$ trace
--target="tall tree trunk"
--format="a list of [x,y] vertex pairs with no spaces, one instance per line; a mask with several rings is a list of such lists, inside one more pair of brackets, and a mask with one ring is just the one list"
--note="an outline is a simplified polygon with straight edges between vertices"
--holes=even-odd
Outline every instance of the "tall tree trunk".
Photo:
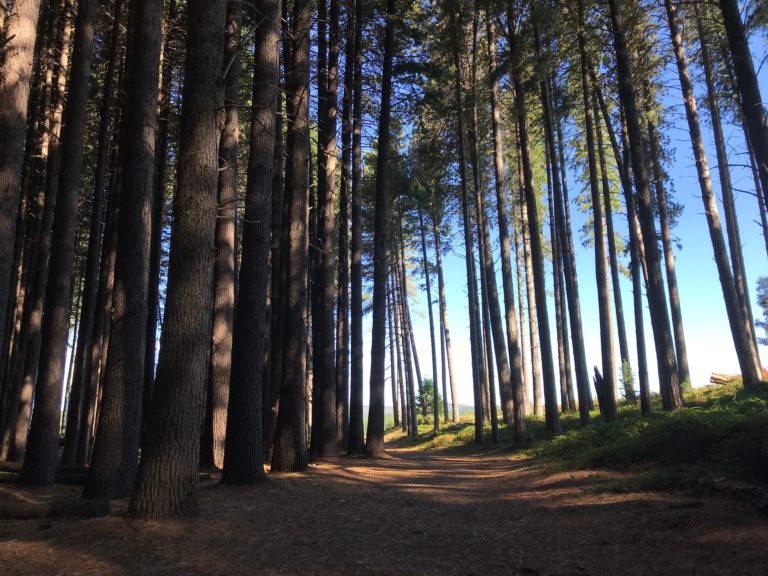
[[[517,284],[518,298],[520,305],[519,330],[520,340],[521,362],[521,366],[523,390],[523,413],[527,415],[530,407],[528,401],[528,387],[529,383],[527,366],[526,349],[528,351],[526,331],[526,305],[524,288],[525,282],[524,258],[521,239],[522,233],[522,218],[519,217],[518,223],[513,225],[513,235],[515,255],[515,264]],[[513,217],[515,213],[514,207],[517,203],[513,201],[512,205],[513,209]]]
[[[650,395],[648,378],[642,298],[641,261],[644,257],[640,230],[635,208],[635,198],[632,190],[628,142],[626,138],[626,122],[622,128],[624,153],[621,152],[608,109],[602,94],[594,69],[591,69],[591,75],[596,98],[599,105],[614,156],[616,161],[626,205],[626,209],[629,232],[629,240],[631,263],[631,272],[633,288],[633,301],[638,368],[641,392],[641,408],[644,415],[650,413]],[[634,402],[635,393],[634,386],[630,387],[631,380],[627,379],[624,383],[626,397]]]
[[[416,385],[418,389],[419,397],[423,399],[423,381],[414,334],[410,311],[410,307],[408,301],[408,279],[405,261],[405,250],[404,237],[402,232],[403,226],[401,221],[399,239],[400,256],[399,260],[401,276],[400,275],[401,282],[404,330],[407,336],[406,340],[406,344],[410,346],[411,356],[416,374]],[[426,417],[427,413],[427,406],[422,404],[421,409],[422,415]]]
[[153,1],[137,6],[131,5],[129,20],[128,59],[125,82],[126,102],[120,141],[121,181],[114,280],[112,319],[103,382],[103,393],[92,460],[83,494],[85,498],[121,498],[130,495],[137,471],[142,420],[142,401],[144,374],[149,248],[151,229],[151,213],[157,120],[157,97],[161,42],[162,2]]
[[163,24],[163,42],[161,50],[161,82],[158,97],[158,126],[156,134],[150,245],[150,252],[145,353],[145,364],[143,408],[145,414],[149,413],[153,396],[155,375],[158,325],[160,317],[160,284],[162,268],[162,240],[167,186],[167,172],[172,90],[174,70],[174,55],[172,51],[173,41],[171,31],[177,24],[177,7],[176,0],[169,0]]
[[[718,171],[723,202],[734,283],[741,310],[742,317],[748,321],[751,337],[756,343],[756,335],[743,257],[741,236],[735,206],[734,192],[732,186],[728,159],[713,75],[711,57],[702,22],[697,5],[694,5],[694,12],[699,33],[699,40],[707,90],[707,103],[711,119],[718,163]],[[766,223],[766,212],[762,196],[757,192],[764,237],[768,240],[768,227]],[[759,189],[759,177],[756,183],[756,189]]]
[[350,218],[350,198],[351,178],[350,173],[352,149],[352,105],[354,77],[354,13],[352,4],[348,0],[344,47],[345,63],[343,85],[343,98],[341,142],[341,167],[338,238],[338,276],[336,336],[336,404],[337,450],[341,453],[348,451],[350,331],[349,317],[350,305],[350,236],[349,232]]
[[[698,118],[697,106],[688,68],[687,60],[677,19],[677,7],[669,0],[664,1],[681,85],[698,177],[712,244],[730,327],[745,387],[752,388],[758,386],[762,379],[762,371],[754,341],[750,334],[749,318],[742,313],[734,280],[728,260],[728,255],[722,231]],[[652,144],[654,139],[652,134],[651,138]]]
[[[16,430],[11,434],[12,444],[3,443],[11,449],[2,452],[12,460],[23,460],[26,450],[27,437],[32,413],[32,402],[39,372],[45,301],[49,275],[49,259],[52,247],[52,235],[59,184],[62,116],[65,103],[71,40],[73,25],[73,1],[67,0],[60,3],[56,10],[49,8],[52,13],[49,18],[63,28],[49,48],[48,69],[46,76],[46,92],[41,110],[44,117],[41,122],[43,132],[41,137],[38,187],[38,206],[42,214],[30,260],[33,264],[34,276],[30,278],[32,289],[30,298],[23,312],[21,346],[15,356],[11,370],[11,382],[16,383],[18,393],[14,394],[14,399],[18,399],[18,413],[11,407],[16,420],[10,419],[5,431]],[[54,51],[58,64],[54,74]]]
[[270,228],[261,223],[271,221],[273,173],[275,167],[273,160],[276,137],[276,117],[279,101],[279,57],[281,0],[261,0],[258,9],[266,21],[257,28],[255,41],[256,53],[254,73],[248,175],[243,233],[242,257],[233,336],[232,367],[224,465],[222,479],[224,483],[248,484],[264,478],[262,438],[263,415],[262,402],[268,402],[268,396],[263,393],[265,363],[262,358],[269,344],[266,297],[271,280],[269,274]]
[[400,319],[396,277],[394,270],[390,273],[391,295],[391,311],[393,318],[393,330],[390,341],[395,346],[397,379],[399,385],[401,425],[402,431],[408,433],[410,424],[409,413],[408,395],[402,368]]
[[[438,293],[440,314],[442,331],[445,345],[451,393],[451,418],[454,423],[459,422],[459,409],[456,388],[456,383],[451,342],[450,331],[448,324],[448,319],[445,289],[445,282],[442,262],[441,239],[440,229],[438,223],[433,221],[433,233],[435,245],[437,274],[438,278]],[[444,406],[445,416],[447,420],[447,400],[445,392],[445,381],[444,384]]]
[[[521,244],[523,260],[527,305],[528,333],[531,365],[532,407],[534,415],[541,416],[543,412],[542,399],[541,358],[540,341],[538,328],[537,309],[537,304],[533,276],[533,268],[530,243],[530,228],[527,215],[528,210],[524,195],[524,181],[521,181],[520,195],[521,227]],[[522,167],[519,173],[522,179]]]
[[388,333],[389,343],[390,379],[392,396],[393,416],[393,423],[395,428],[400,427],[399,398],[399,394],[397,372],[397,367],[395,363],[395,342],[394,321],[393,317],[394,311],[394,288],[391,281],[392,277],[390,272],[388,279],[387,308]]
[[33,413],[22,477],[24,484],[45,485],[53,483],[58,449],[62,386],[67,347],[74,268],[75,236],[77,224],[77,207],[86,123],[87,103],[97,5],[95,0],[84,0],[79,3],[66,105],[62,118],[61,161],[56,208],[51,239],[51,252],[49,264],[49,280],[46,290],[38,379],[35,389],[35,409]]
[[733,62],[733,66],[740,96],[741,106],[757,162],[764,200],[768,206],[768,119],[760,91],[759,85],[740,12],[738,0],[718,0],[723,14],[723,21]]
[[655,187],[667,279],[667,286],[669,298],[678,370],[678,377],[680,385],[690,385],[690,377],[680,301],[676,273],[669,214],[663,171],[661,165],[661,153],[658,133],[653,122],[648,121],[648,138],[652,164],[653,179]]
[[428,313],[430,333],[431,355],[433,375],[433,428],[434,434],[438,434],[440,429],[439,422],[439,413],[438,374],[437,355],[434,326],[433,307],[429,261],[427,255],[426,232],[423,212],[420,208],[419,213],[420,232],[422,248],[422,259],[426,285]]
[[602,184],[602,199],[604,206],[605,229],[607,240],[613,298],[615,310],[621,362],[621,375],[625,390],[625,396],[629,399],[634,399],[634,393],[631,382],[631,363],[629,357],[629,353],[620,284],[617,248],[613,220],[613,210],[610,184],[602,130],[600,123],[600,113],[596,95],[593,94],[594,121],[596,137],[596,145]]
[[[212,333],[205,422],[201,442],[201,466],[223,468],[232,357],[234,312],[235,302],[236,230],[238,187],[239,96],[240,82],[240,45],[242,13],[241,3],[234,1],[227,4],[225,47],[224,51],[225,85],[225,121],[219,144],[218,209],[216,218]],[[268,174],[271,187],[271,170]],[[268,152],[265,157],[271,159]]]
[[27,120],[27,113],[40,4],[40,0],[15,0],[5,23],[5,36],[2,61],[0,65],[0,280],[0,325],[3,329],[0,339],[0,351],[6,346],[5,329],[7,318],[9,287],[5,284],[11,276],[14,255],[13,249],[16,232],[17,213],[19,205]]
[[466,171],[465,135],[460,54],[461,30],[457,17],[449,8],[452,32],[452,51],[455,70],[454,89],[457,128],[458,156],[465,249],[465,258],[467,274],[470,326],[470,337],[475,421],[474,426],[476,444],[484,444],[483,423],[482,387],[484,379],[482,367],[481,336],[475,265],[474,260],[474,246],[471,222]]
[[350,270],[351,280],[350,312],[351,360],[350,393],[349,451],[353,454],[363,453],[364,447],[363,412],[363,316],[362,293],[362,172],[362,110],[363,71],[362,32],[363,0],[350,0],[354,7],[355,19],[354,44],[354,72],[352,114],[352,179],[351,212],[351,266]]
[[494,153],[494,176],[501,257],[501,270],[504,299],[507,345],[510,360],[511,376],[511,394],[509,400],[511,406],[516,440],[523,440],[526,435],[524,387],[516,308],[515,307],[511,260],[511,249],[505,187],[504,144],[501,129],[501,114],[499,104],[499,89],[495,74],[497,69],[496,44],[495,31],[492,19],[488,17],[487,24],[489,75],[489,89],[491,108],[491,118]]
[[648,297],[655,343],[662,401],[665,410],[676,410],[682,406],[682,399],[674,353],[674,344],[668,318],[653,209],[643,143],[643,137],[635,90],[631,74],[631,65],[623,23],[619,15],[618,0],[609,0],[610,13],[616,56],[620,98],[625,114],[638,199],[638,215],[642,230],[646,264],[648,272]]
[[[530,155],[530,147],[525,96],[519,62],[515,62],[512,74],[512,78],[516,100],[515,111],[517,122],[524,183],[525,201],[530,229],[529,235],[533,268],[534,288],[537,307],[537,317],[542,360],[542,371],[544,394],[546,428],[553,433],[560,433],[554,365],[549,325],[546,297],[546,286],[543,253],[541,243],[537,201],[535,193]],[[509,33],[510,53],[520,57],[517,53],[518,47],[513,17],[509,24]]]
[[286,209],[289,216],[287,235],[288,242],[284,245],[286,268],[286,313],[280,391],[280,407],[277,418],[275,439],[272,457],[272,469],[276,471],[301,470],[308,466],[305,414],[306,400],[305,396],[306,354],[307,335],[306,330],[308,256],[307,251],[307,195],[310,183],[309,172],[310,143],[309,138],[309,48],[312,10],[311,1],[299,0],[294,3],[292,20],[291,65],[286,76],[287,96],[290,102],[288,124],[288,160],[290,167],[290,187],[286,187]]
[[[568,202],[566,187],[564,154],[562,148],[562,138],[559,120],[556,124],[552,116],[551,100],[548,84],[544,78],[540,83],[544,116],[545,134],[550,161],[552,165],[552,176],[556,230],[564,275],[567,300],[571,324],[571,334],[574,356],[579,403],[580,421],[583,426],[589,422],[589,378],[587,370],[582,327],[577,275],[572,247],[571,230],[567,224],[564,203]],[[556,127],[560,149],[556,149],[555,136]],[[566,324],[565,316],[562,323]]]
[[[83,421],[80,428],[77,459],[78,465],[86,465],[90,460],[92,445],[97,419],[99,400],[101,396],[101,384],[105,360],[109,345],[109,337],[112,309],[112,300],[117,243],[117,224],[119,212],[119,197],[120,191],[119,170],[113,168],[108,188],[107,217],[105,224],[103,257],[101,264],[93,340],[87,361],[88,363],[84,371],[88,379],[84,403]],[[116,168],[119,163],[118,146],[113,144],[110,165]],[[117,108],[115,126],[119,126],[120,108]],[[121,64],[121,76],[123,68]],[[118,85],[123,84],[119,80]]]
[[610,286],[605,245],[605,231],[603,217],[603,202],[600,190],[595,148],[594,119],[594,108],[592,104],[592,93],[584,32],[585,20],[583,0],[579,0],[578,6],[580,23],[578,30],[578,40],[580,56],[583,105],[584,109],[586,144],[587,149],[595,248],[595,266],[598,300],[602,369],[602,377],[607,395],[602,399],[600,410],[608,422],[616,420],[616,399],[617,377],[614,352],[610,295]]
[[[416,395],[415,391],[416,387],[414,381],[412,359],[412,349],[410,342],[408,324],[406,318],[406,289],[402,275],[399,270],[395,276],[396,280],[397,294],[398,312],[400,320],[399,324],[401,329],[400,336],[401,344],[404,353],[405,375],[407,384],[408,406],[408,418],[409,434],[414,437],[418,435],[418,422],[416,404]],[[395,264],[399,266],[399,258],[396,257]]]
[[77,462],[78,448],[90,375],[88,369],[91,365],[89,359],[92,347],[97,313],[100,264],[102,256],[103,235],[105,212],[107,165],[110,147],[110,126],[112,115],[114,87],[120,55],[120,27],[122,22],[123,0],[116,0],[113,7],[113,23],[110,37],[109,54],[101,105],[97,150],[97,161],[94,179],[94,191],[85,271],[82,310],[77,346],[74,355],[74,368],[73,385],[67,419],[65,445],[61,463],[72,465]]
[[195,515],[198,510],[197,492],[198,486],[199,441],[205,405],[205,384],[209,358],[212,317],[210,302],[212,291],[218,171],[218,150],[220,134],[217,117],[223,105],[222,67],[227,0],[190,0],[187,5],[188,32],[182,110],[180,122],[180,146],[177,173],[178,194],[174,197],[174,226],[171,242],[165,313],[155,391],[137,482],[128,512],[135,518],[158,519]]
[[[319,134],[318,138],[317,235],[313,242],[314,247],[312,289],[313,391],[313,443],[310,449],[314,456],[321,457],[335,456],[337,452],[335,362],[334,331],[334,255],[333,244],[335,225],[336,136],[338,69],[338,0],[334,0],[335,22],[328,18],[327,0],[318,0],[318,108]],[[329,23],[333,39],[329,44],[327,34]]]

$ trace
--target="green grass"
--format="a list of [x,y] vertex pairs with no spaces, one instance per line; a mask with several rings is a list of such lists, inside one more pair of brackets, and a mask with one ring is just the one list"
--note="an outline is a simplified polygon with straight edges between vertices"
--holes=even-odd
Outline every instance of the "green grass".
[[460,453],[488,451],[517,451],[547,465],[573,469],[612,469],[636,472],[628,480],[611,487],[617,491],[705,488],[716,478],[727,478],[768,485],[768,389],[753,393],[745,392],[740,383],[694,389],[686,393],[686,407],[674,413],[660,411],[658,398],[654,398],[654,412],[645,418],[635,406],[620,405],[617,422],[608,424],[600,421],[598,412],[592,413],[592,425],[580,427],[577,413],[560,415],[563,433],[554,437],[546,432],[542,419],[533,416],[527,421],[531,442],[514,443],[512,429],[500,425],[500,443],[491,443],[489,424],[485,428],[485,446],[474,445],[474,427],[470,419],[443,427],[439,436],[433,436],[430,424],[421,426],[418,438],[409,438],[400,433],[390,434],[390,440],[395,446]]

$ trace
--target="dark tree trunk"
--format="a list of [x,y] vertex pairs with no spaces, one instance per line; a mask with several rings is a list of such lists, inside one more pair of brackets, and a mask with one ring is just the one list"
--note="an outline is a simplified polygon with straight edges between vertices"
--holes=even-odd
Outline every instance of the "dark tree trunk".
[[318,102],[317,209],[314,213],[316,220],[316,231],[311,244],[313,268],[311,294],[312,298],[313,390],[312,402],[313,416],[311,453],[315,457],[327,457],[337,455],[336,405],[335,390],[334,304],[334,262],[333,239],[335,226],[336,130],[338,58],[338,6],[336,10],[336,24],[330,23],[336,39],[333,57],[329,52],[327,0],[318,0]]
[[310,145],[309,136],[309,48],[312,8],[309,0],[299,0],[294,3],[292,23],[291,64],[286,75],[287,97],[290,101],[288,123],[288,159],[290,174],[290,186],[286,186],[286,208],[288,216],[287,242],[283,247],[286,264],[286,313],[280,389],[280,408],[278,412],[272,460],[272,471],[304,470],[308,464],[305,412],[306,402],[305,393],[307,330],[306,331],[308,257],[307,252],[307,200],[310,181],[309,168]]
[[230,398],[227,423],[226,447],[222,479],[224,483],[248,484],[264,478],[262,434],[262,402],[268,400],[262,389],[265,365],[263,355],[269,344],[266,298],[269,282],[270,227],[260,224],[271,221],[271,199],[274,164],[273,159],[276,136],[276,117],[279,101],[279,55],[280,33],[278,23],[281,11],[281,0],[261,0],[258,9],[265,18],[265,23],[257,28],[250,143],[245,213],[243,227],[242,264],[240,270],[238,295],[234,325]]
[[383,50],[382,82],[380,104],[380,113],[377,134],[378,141],[377,150],[375,196],[373,249],[374,253],[372,335],[370,381],[370,398],[366,444],[366,452],[371,456],[377,457],[384,454],[384,394],[386,339],[386,288],[388,268],[387,255],[388,196],[387,175],[390,138],[392,83],[392,68],[395,46],[396,0],[387,0]]
[[12,12],[5,23],[5,36],[2,61],[0,65],[0,295],[0,351],[6,346],[5,334],[6,318],[9,302],[9,290],[6,282],[11,277],[14,255],[13,250],[16,231],[17,213],[19,205],[27,120],[27,113],[40,4],[40,0],[14,0]]
[[499,104],[499,92],[498,83],[495,76],[497,68],[495,29],[490,17],[487,22],[489,74],[489,87],[494,155],[494,172],[500,249],[501,253],[501,268],[505,310],[506,340],[510,361],[511,375],[511,395],[509,399],[511,406],[516,440],[522,440],[526,437],[525,409],[521,355],[518,331],[517,315],[514,298],[511,259],[511,248],[509,232],[509,220],[507,212],[507,199],[505,189],[504,144],[501,129],[501,114]]
[[222,67],[227,0],[190,0],[187,5],[188,30],[177,177],[177,193],[174,199],[174,226],[171,241],[165,312],[155,391],[136,485],[129,509],[130,516],[146,519],[160,519],[193,515],[198,511],[198,486],[199,442],[205,404],[205,384],[209,358],[212,311],[210,305],[213,278],[218,162],[217,154],[220,135],[218,116],[223,104]]
[[362,30],[363,0],[349,0],[354,6],[355,20],[354,43],[354,71],[352,115],[353,128],[352,146],[351,251],[351,307],[350,311],[351,325],[351,362],[350,393],[349,452],[353,454],[363,453],[364,447],[363,412],[363,317],[362,294],[362,164],[362,92],[363,88],[362,77],[363,73]]
[[46,290],[38,379],[35,388],[35,409],[33,413],[26,456],[21,480],[26,484],[43,485],[53,484],[58,450],[62,381],[67,347],[74,268],[75,236],[77,224],[77,203],[80,181],[86,123],[87,103],[97,5],[95,0],[83,0],[79,4],[67,97],[67,103],[62,120],[61,161],[55,216],[51,239],[51,250],[49,266],[49,280]]
[[[225,86],[225,120],[219,146],[218,208],[216,221],[212,334],[205,423],[201,440],[201,467],[223,468],[232,358],[234,310],[235,304],[236,228],[238,189],[239,93],[240,85],[240,61],[242,8],[240,2],[228,2],[227,6],[224,66],[226,71]],[[271,171],[266,172],[271,186]],[[268,152],[264,158],[272,160]],[[262,274],[268,279],[266,268]],[[271,168],[272,162],[264,163]]]
[[336,404],[337,450],[341,453],[348,451],[350,330],[349,318],[350,304],[350,236],[349,232],[350,218],[350,202],[352,141],[352,105],[354,77],[354,33],[355,27],[353,5],[347,1],[347,19],[344,44],[345,54],[343,89],[341,170],[338,239],[338,276],[336,336]]
[[659,373],[659,379],[663,407],[667,410],[676,410],[682,406],[682,398],[678,379],[673,340],[667,310],[653,210],[639,114],[636,95],[631,75],[631,64],[623,24],[619,14],[618,0],[609,0],[612,27],[617,64],[617,73],[619,81],[619,95],[625,114],[638,199],[638,215],[642,230],[648,276],[647,288]]
[[476,444],[484,444],[482,389],[484,378],[482,351],[482,339],[477,291],[476,273],[474,261],[474,244],[472,231],[466,171],[465,134],[460,54],[461,40],[461,29],[456,15],[452,13],[451,18],[453,59],[455,68],[454,91],[457,129],[458,157],[461,191],[462,217],[463,221],[470,321],[470,338],[473,385],[474,413],[475,417],[474,428]]
[[113,7],[113,23],[110,37],[109,54],[101,105],[97,150],[97,161],[94,179],[94,191],[84,283],[82,308],[77,346],[74,355],[74,374],[66,427],[65,446],[61,463],[70,465],[77,463],[78,446],[79,442],[90,375],[88,369],[91,365],[88,359],[92,348],[97,313],[100,264],[102,256],[102,246],[105,211],[107,164],[110,148],[110,127],[112,116],[114,86],[120,57],[120,27],[122,22],[123,0],[116,0]]
[[170,33],[176,22],[177,9],[175,0],[170,0],[168,6],[163,25],[164,37],[161,54],[162,66],[161,73],[162,77],[158,100],[158,124],[155,143],[155,163],[154,167],[148,291],[144,381],[143,408],[145,414],[149,413],[153,396],[155,372],[155,363],[157,344],[157,331],[160,318],[160,279],[161,281],[163,230],[167,184],[167,171],[169,151],[169,140],[171,105],[171,94],[174,70],[174,55],[172,51],[173,41]]
[[137,471],[142,420],[147,302],[148,271],[157,115],[157,97],[161,42],[162,2],[155,1],[131,6],[129,20],[128,59],[125,82],[126,103],[120,142],[121,182],[109,350],[104,368],[103,393],[92,460],[83,494],[85,498],[122,498],[130,495]]
[[[112,307],[112,300],[117,242],[117,224],[119,209],[119,187],[118,170],[113,170],[110,178],[107,208],[107,219],[105,224],[103,257],[101,264],[93,340],[89,353],[85,370],[88,380],[84,404],[83,421],[80,428],[77,459],[78,465],[86,465],[90,459],[93,439],[97,418],[98,406],[102,391],[100,386],[106,354],[109,346],[109,337]],[[113,145],[110,164],[116,167],[118,163],[118,146]],[[119,125],[119,112],[116,121],[115,126]]]

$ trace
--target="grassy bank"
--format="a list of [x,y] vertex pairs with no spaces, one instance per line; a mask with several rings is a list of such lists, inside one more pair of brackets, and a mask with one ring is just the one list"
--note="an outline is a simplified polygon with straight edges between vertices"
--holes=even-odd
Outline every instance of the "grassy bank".
[[529,421],[530,442],[515,443],[511,428],[500,425],[500,442],[495,444],[491,442],[490,427],[486,426],[486,443],[482,446],[474,445],[474,427],[471,420],[443,426],[438,436],[432,436],[431,425],[420,426],[420,437],[410,438],[397,431],[392,431],[388,438],[394,446],[428,450],[444,450],[450,453],[474,453],[492,451],[509,451],[532,457],[546,465],[575,469],[600,468],[637,471],[630,479],[611,487],[616,490],[660,490],[682,488],[706,488],[724,480],[745,482],[768,486],[768,390],[757,393],[746,393],[739,383],[694,389],[686,393],[686,408],[674,413],[662,413],[658,400],[654,398],[654,411],[649,417],[642,417],[637,406],[621,405],[617,422],[609,424],[600,421],[598,412],[593,413],[592,425],[580,427],[577,413],[561,415],[563,433],[555,437],[548,434],[541,418],[531,417]]

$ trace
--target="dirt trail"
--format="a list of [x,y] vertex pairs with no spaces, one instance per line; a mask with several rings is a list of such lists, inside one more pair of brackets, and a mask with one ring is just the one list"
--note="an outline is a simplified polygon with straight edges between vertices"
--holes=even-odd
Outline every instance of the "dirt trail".
[[[91,520],[0,521],[0,574],[115,574],[293,574],[297,575],[374,574],[506,575],[657,574],[768,574],[768,522],[746,502],[720,496],[699,498],[681,494],[601,494],[589,489],[609,476],[595,472],[552,473],[509,455],[450,456],[393,449],[385,460],[343,459],[314,466],[305,474],[274,474],[265,484],[249,488],[224,487],[210,483],[201,489],[201,517],[163,523],[130,522],[117,515]],[[79,497],[79,488],[58,486],[54,489],[21,491],[10,485],[0,485],[0,500]]]

